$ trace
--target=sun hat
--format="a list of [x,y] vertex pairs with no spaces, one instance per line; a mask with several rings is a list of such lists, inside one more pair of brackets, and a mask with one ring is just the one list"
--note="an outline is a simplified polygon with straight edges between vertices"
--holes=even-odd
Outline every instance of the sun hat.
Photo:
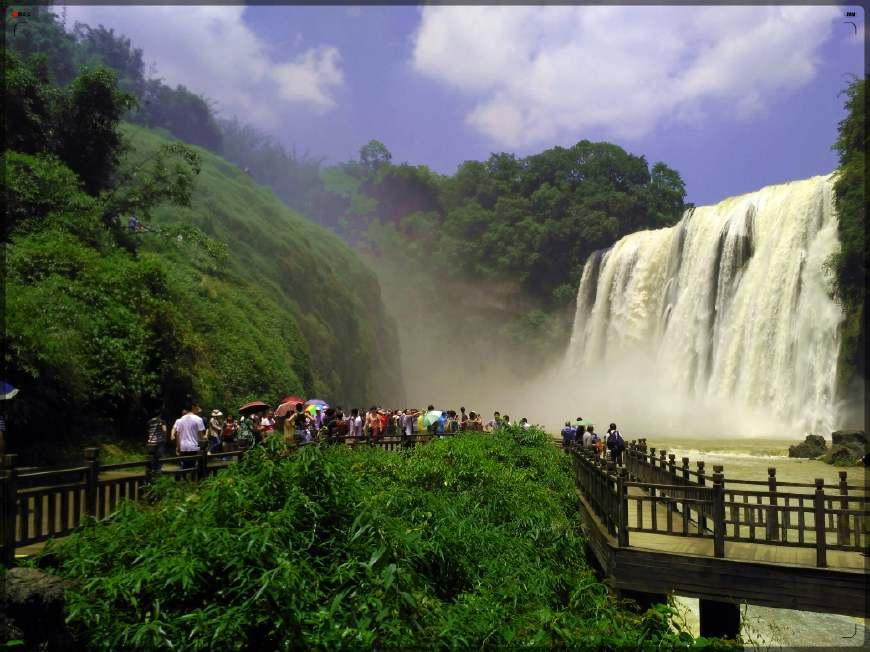
[[217,409],[213,409],[212,413],[211,414],[212,417],[216,417],[223,416],[222,412],[221,411]]

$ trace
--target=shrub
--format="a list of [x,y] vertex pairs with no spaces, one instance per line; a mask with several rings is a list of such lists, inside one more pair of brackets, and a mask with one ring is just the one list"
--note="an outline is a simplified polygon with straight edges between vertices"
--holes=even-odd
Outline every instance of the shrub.
[[308,447],[288,458],[277,438],[219,476],[194,487],[164,480],[153,489],[162,499],[152,506],[126,503],[111,523],[86,527],[59,544],[49,546],[43,559],[74,584],[68,595],[68,619],[86,645],[94,649],[238,649],[458,647],[556,645],[610,648],[697,644],[687,633],[672,630],[673,613],[666,605],[640,615],[621,610],[586,565],[569,460],[554,449],[543,432],[514,430],[489,436],[461,435],[398,454],[373,449],[351,450],[344,447]]

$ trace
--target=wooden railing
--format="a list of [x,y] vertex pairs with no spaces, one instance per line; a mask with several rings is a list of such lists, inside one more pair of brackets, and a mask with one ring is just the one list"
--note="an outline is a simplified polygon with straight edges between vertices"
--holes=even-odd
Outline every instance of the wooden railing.
[[[17,467],[17,455],[7,454],[0,463],[0,563],[8,567],[14,565],[16,549],[69,534],[90,516],[101,521],[113,514],[123,500],[141,500],[147,486],[164,465],[178,465],[170,471],[178,479],[200,479],[216,474],[244,454],[245,450],[226,450],[210,455],[207,451],[207,444],[203,442],[198,453],[191,455],[159,457],[157,446],[150,446],[148,455],[140,461],[108,465],[100,463],[97,448],[84,448],[83,465],[52,469],[21,469]],[[340,440],[350,446],[372,446],[393,452],[427,443],[436,436],[428,434],[415,434],[410,437],[383,437],[373,442],[346,437]],[[300,443],[300,447],[316,443]]]
[[817,567],[827,567],[827,550],[867,553],[868,504],[864,485],[848,485],[846,471],[839,471],[839,484],[827,486],[821,478],[812,484],[777,481],[775,468],[768,468],[768,480],[725,479],[723,466],[714,465],[712,475],[707,476],[704,461],[698,461],[696,470],[689,469],[689,458],[683,457],[678,467],[674,455],[647,447],[644,439],[629,443],[624,455],[624,465],[618,466],[602,458],[590,449],[575,446],[571,450],[574,460],[577,486],[607,531],[618,540],[620,546],[630,546],[630,532],[713,539],[714,557],[725,557],[725,541],[809,548],[815,548]]

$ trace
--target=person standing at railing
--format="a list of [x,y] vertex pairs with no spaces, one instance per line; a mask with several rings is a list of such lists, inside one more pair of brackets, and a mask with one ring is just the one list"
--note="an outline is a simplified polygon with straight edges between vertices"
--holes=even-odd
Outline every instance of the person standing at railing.
[[566,421],[564,428],[560,431],[563,439],[562,444],[563,449],[567,449],[573,444],[576,439],[576,431],[571,425],[569,421]]
[[450,410],[448,414],[446,426],[446,433],[451,435],[455,434],[459,431],[460,427],[460,422],[459,418],[454,410]]
[[494,411],[493,419],[486,424],[485,429],[489,432],[491,432],[498,428],[501,424],[501,419],[499,411]]
[[147,435],[146,442],[148,446],[156,446],[156,462],[153,471],[158,472],[162,469],[162,464],[159,459],[164,456],[165,450],[167,427],[161,416],[161,410],[157,409],[149,420],[146,427]]
[[[190,406],[190,410],[176,422],[176,428],[178,435],[178,446],[180,455],[188,457],[196,456],[199,451],[199,441],[206,429],[205,424],[199,414],[201,410],[200,406],[195,403]],[[181,464],[182,469],[194,468],[196,461],[194,458],[187,460],[183,460]]]
[[460,407],[460,413],[459,418],[460,428],[464,430],[469,417],[466,413],[466,407]]
[[231,414],[227,416],[221,431],[221,438],[224,444],[231,443],[235,440],[238,425],[233,416]]
[[612,460],[618,465],[622,465],[623,454],[626,444],[621,434],[618,430],[615,423],[611,423],[608,429],[608,433],[606,445]]
[[295,412],[285,422],[285,443],[292,447],[302,443],[308,440],[307,428],[308,426],[308,417],[305,412],[303,403],[297,403],[295,407]]
[[441,411],[441,415],[440,415],[435,423],[435,432],[439,437],[443,437],[446,431],[447,413],[446,411]]
[[180,455],[181,450],[180,447],[180,441],[178,437],[178,426],[181,419],[183,417],[188,413],[188,409],[186,407],[182,409],[181,415],[174,423],[170,433],[170,440],[174,442],[176,455]]
[[223,422],[220,420],[223,415],[221,411],[217,409],[213,409],[209,423],[208,435],[209,445],[209,453],[215,453],[221,450],[222,443],[222,438]]
[[585,429],[581,426],[579,426],[579,429],[582,434],[582,444],[584,448],[593,448],[593,439],[598,437],[594,432],[594,428],[593,425],[587,425]]
[[358,408],[352,408],[349,420],[349,436],[357,440],[361,439],[363,436],[363,418],[360,416]]

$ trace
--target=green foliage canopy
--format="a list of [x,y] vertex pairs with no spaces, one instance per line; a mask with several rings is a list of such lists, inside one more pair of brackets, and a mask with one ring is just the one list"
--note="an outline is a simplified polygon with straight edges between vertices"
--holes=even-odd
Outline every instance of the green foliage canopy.
[[838,215],[838,233],[842,249],[829,260],[833,275],[835,295],[842,304],[846,313],[838,369],[840,392],[845,392],[854,375],[866,378],[866,321],[865,304],[867,281],[867,242],[866,153],[868,145],[866,125],[866,78],[855,78],[844,91],[847,115],[839,124],[838,137],[833,147],[839,154],[839,166],[834,187],[835,203]]

